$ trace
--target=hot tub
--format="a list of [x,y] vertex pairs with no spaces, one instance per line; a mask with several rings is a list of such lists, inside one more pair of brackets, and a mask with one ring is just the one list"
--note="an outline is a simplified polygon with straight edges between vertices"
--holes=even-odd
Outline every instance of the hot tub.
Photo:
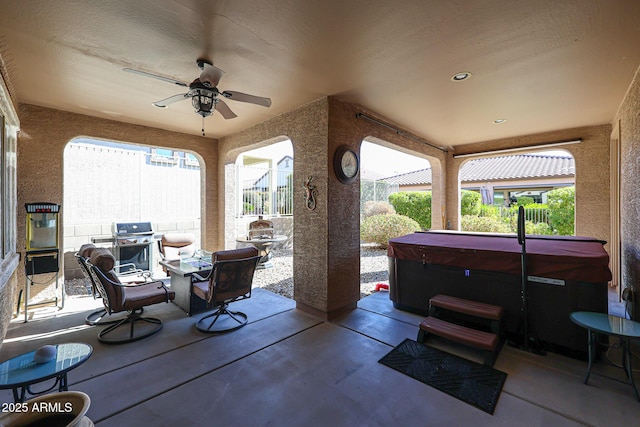
[[[521,247],[515,235],[451,232],[419,232],[390,240],[388,249],[390,292],[390,298],[396,308],[427,315],[430,298],[439,293],[501,306],[505,309],[504,324],[507,337],[515,337],[522,333],[522,298]],[[569,316],[572,311],[588,311],[608,313],[608,284],[612,276],[608,266],[609,257],[604,248],[605,242],[587,237],[561,236],[527,236],[528,307],[530,336],[547,345],[549,349],[563,353],[586,352],[586,332],[571,322]]]

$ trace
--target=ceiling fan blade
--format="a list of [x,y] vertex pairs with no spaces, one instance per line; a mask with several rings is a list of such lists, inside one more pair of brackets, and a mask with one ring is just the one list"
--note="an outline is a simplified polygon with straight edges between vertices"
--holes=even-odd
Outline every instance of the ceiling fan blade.
[[251,103],[259,105],[266,107],[271,107],[271,98],[260,97],[240,92],[234,91],[225,91],[221,93],[225,98],[237,101]]
[[168,105],[178,101],[186,99],[190,97],[189,93],[186,93],[182,94],[178,94],[162,100],[153,103],[154,106],[161,108],[166,108]]
[[185,87],[188,87],[188,84],[184,82],[173,79],[172,78],[154,74],[143,71],[133,69],[129,68],[123,68],[123,71],[132,73],[144,76],[153,78],[164,81],[170,83]]
[[215,108],[225,119],[232,119],[236,117],[238,117],[237,116],[222,99],[217,99],[216,105]]
[[224,71],[216,67],[211,64],[205,62],[201,65],[203,65],[203,70],[200,75],[199,80],[203,83],[209,84],[212,88],[217,86],[220,80],[224,73]]

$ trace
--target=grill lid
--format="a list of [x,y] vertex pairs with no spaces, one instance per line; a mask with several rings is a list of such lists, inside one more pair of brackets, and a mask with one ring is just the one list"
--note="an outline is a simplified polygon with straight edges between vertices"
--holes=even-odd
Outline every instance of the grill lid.
[[152,226],[150,222],[133,222],[129,223],[113,223],[113,236],[133,235],[148,234],[153,234]]

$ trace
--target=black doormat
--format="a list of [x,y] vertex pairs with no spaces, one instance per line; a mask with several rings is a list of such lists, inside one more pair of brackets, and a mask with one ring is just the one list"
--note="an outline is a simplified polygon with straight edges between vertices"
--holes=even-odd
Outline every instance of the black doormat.
[[490,367],[462,358],[411,340],[407,339],[378,361],[379,362],[456,398],[492,415],[506,379],[507,374]]

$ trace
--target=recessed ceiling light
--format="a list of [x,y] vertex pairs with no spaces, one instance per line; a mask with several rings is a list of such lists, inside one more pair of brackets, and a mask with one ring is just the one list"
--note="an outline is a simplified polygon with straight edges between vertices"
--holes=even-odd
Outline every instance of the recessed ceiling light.
[[455,73],[451,78],[452,81],[457,82],[465,80],[471,77],[472,75],[472,73],[468,72],[457,72],[459,73]]
[[501,124],[506,122],[508,120],[504,119],[497,119],[493,121],[493,124]]

